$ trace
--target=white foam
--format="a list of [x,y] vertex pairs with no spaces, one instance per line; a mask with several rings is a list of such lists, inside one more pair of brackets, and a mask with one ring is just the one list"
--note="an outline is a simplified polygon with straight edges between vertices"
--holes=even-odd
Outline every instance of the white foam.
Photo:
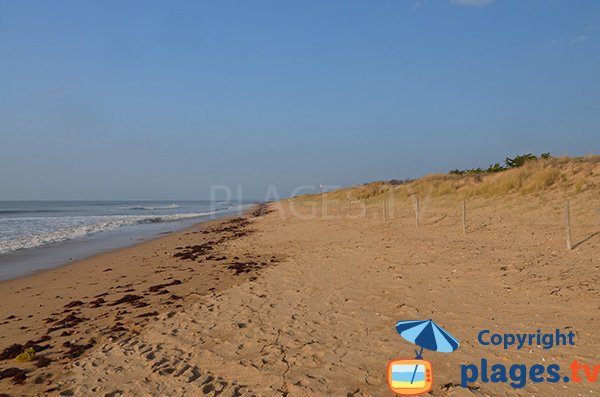
[[163,215],[126,215],[92,216],[52,217],[34,217],[6,218],[0,219],[0,254],[12,252],[18,250],[32,248],[63,241],[80,238],[100,232],[117,229],[124,226],[148,223],[169,222],[212,215],[215,212],[196,212],[194,213],[187,213]]
[[128,210],[155,210],[170,209],[174,209],[179,208],[179,205],[175,204],[168,204],[170,205],[160,206],[141,206],[125,207],[121,209]]

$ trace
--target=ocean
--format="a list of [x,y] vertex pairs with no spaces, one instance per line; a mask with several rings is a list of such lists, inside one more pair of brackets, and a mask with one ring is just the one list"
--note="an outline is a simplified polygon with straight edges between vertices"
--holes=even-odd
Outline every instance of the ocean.
[[172,231],[181,229],[201,221],[242,212],[250,203],[211,202],[207,201],[0,201],[0,279],[16,277],[38,270],[57,266],[98,253],[125,246]]

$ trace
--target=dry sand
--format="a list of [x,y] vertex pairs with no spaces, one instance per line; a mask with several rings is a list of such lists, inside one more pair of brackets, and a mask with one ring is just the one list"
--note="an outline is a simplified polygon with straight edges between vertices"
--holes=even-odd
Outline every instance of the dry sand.
[[[595,197],[582,195],[572,200],[575,250],[566,251],[562,218],[563,198],[534,195],[469,201],[469,234],[463,235],[458,202],[423,199],[421,226],[416,229],[412,204],[400,201],[391,206],[388,221],[383,221],[381,202],[371,202],[366,220],[358,206],[348,208],[346,203],[329,205],[330,214],[310,215],[310,204],[274,203],[269,214],[227,224],[217,222],[30,277],[0,284],[0,318],[17,317],[1,324],[0,349],[43,336],[54,323],[44,323],[43,318],[61,319],[68,315],[62,306],[74,300],[83,301],[70,312],[89,319],[73,327],[71,336],[60,337],[61,330],[51,332],[50,348],[39,353],[55,361],[38,370],[33,363],[15,364],[14,360],[0,361],[0,368],[17,367],[31,371],[22,385],[13,385],[11,379],[0,380],[0,390],[11,395],[58,394],[84,396],[188,395],[231,396],[391,396],[385,377],[387,361],[396,358],[413,358],[415,347],[402,339],[393,327],[401,319],[433,319],[462,341],[455,353],[424,352],[434,369],[434,396],[600,396],[600,384],[529,383],[524,389],[513,389],[506,384],[474,383],[471,389],[460,388],[460,365],[486,358],[492,363],[560,364],[564,371],[574,359],[590,364],[600,363],[597,347],[600,341],[599,246],[600,215],[594,211],[600,206]],[[551,332],[556,328],[577,333],[576,345],[545,350],[535,346],[521,350],[479,346],[475,337],[482,328],[498,332]],[[128,294],[137,294],[149,306],[135,307],[128,303],[91,309],[90,302],[102,293],[109,303]],[[184,246],[201,245],[209,240],[214,248],[208,253],[197,247],[198,257],[173,257]],[[72,348],[62,347],[64,341],[83,346],[95,337],[95,344],[76,358],[63,358]],[[165,287],[169,293],[149,292],[150,286],[180,280],[182,284]],[[124,330],[107,333],[119,321]],[[241,268],[250,272],[236,275]]]

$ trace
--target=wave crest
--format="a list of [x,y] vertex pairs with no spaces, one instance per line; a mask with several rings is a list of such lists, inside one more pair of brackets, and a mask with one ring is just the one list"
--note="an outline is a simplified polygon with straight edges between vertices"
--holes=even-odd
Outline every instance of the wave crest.
[[161,215],[122,215],[100,216],[46,217],[10,218],[0,219],[0,229],[11,230],[19,229],[25,234],[15,238],[0,235],[0,254],[26,249],[38,247],[49,244],[85,237],[100,232],[114,230],[128,225],[168,222],[197,218],[210,215],[215,212],[198,212],[194,213],[188,213]]
[[179,208],[179,205],[175,204],[167,204],[169,205],[159,206],[136,206],[121,208],[124,210],[157,210],[170,209],[174,209]]

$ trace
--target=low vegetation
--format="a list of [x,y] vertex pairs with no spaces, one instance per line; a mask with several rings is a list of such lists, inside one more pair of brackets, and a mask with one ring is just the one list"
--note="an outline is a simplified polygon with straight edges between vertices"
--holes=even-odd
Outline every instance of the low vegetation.
[[[538,157],[531,154],[520,155],[505,160],[504,165],[494,164],[484,170],[478,168],[462,171],[454,170],[447,174],[434,174],[425,176],[417,180],[402,180],[380,181],[324,193],[328,200],[380,200],[392,191],[395,198],[401,198],[416,194],[434,197],[449,196],[460,198],[504,196],[510,194],[533,194],[548,190],[556,191],[569,195],[586,191],[600,193],[600,156],[590,156],[575,158],[564,157],[558,158],[545,153]],[[319,199],[320,195],[305,195],[301,199],[312,200]]]
[[[537,160],[538,157],[530,153],[522,155],[518,155],[513,158],[506,157],[504,164],[504,166],[499,163],[492,164],[486,169],[476,168],[463,170],[453,169],[449,173],[454,175],[475,174],[493,173],[505,171],[510,169],[522,167],[524,165],[529,161]],[[544,153],[539,157],[542,159],[548,159],[551,157],[550,153]]]

